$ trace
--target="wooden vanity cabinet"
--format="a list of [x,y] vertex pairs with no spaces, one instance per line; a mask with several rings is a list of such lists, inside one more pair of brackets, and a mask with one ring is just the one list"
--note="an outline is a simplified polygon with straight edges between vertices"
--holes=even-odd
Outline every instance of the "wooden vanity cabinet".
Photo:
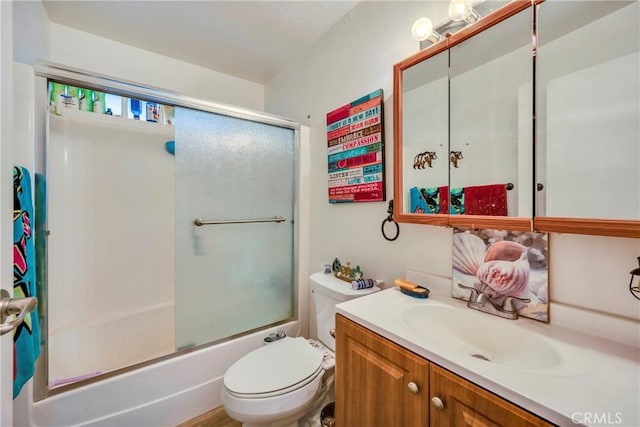
[[428,403],[429,365],[428,361],[359,325],[337,314],[336,319],[336,375],[335,386],[336,408],[336,425],[354,427],[423,427],[428,425],[429,409]]
[[422,427],[429,426],[452,427],[497,427],[553,426],[542,419],[479,387],[342,316],[336,315],[336,378],[335,382],[336,412],[336,425],[352,427]]
[[491,393],[436,365],[431,362],[430,367],[430,386],[429,390],[431,399],[439,399],[438,403],[442,402],[441,410],[432,405],[429,425],[433,427],[465,426],[476,427],[508,426],[512,427],[551,426],[551,424]]

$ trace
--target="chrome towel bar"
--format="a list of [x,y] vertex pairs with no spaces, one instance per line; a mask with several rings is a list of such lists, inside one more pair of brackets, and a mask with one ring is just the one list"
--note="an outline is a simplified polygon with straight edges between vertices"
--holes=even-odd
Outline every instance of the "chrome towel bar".
[[278,223],[286,221],[286,218],[280,216],[276,216],[272,218],[249,219],[227,220],[213,220],[207,221],[200,218],[195,218],[194,223],[197,227],[205,225],[232,224],[247,223],[273,222],[278,222]]

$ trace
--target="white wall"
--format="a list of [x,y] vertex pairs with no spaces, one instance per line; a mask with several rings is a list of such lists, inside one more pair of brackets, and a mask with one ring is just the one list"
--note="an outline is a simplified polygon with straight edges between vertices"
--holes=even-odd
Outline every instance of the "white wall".
[[48,32],[49,34],[48,17],[41,1],[15,1],[13,7],[13,19],[15,24],[13,28],[14,33],[13,37],[14,61],[25,64],[32,64],[37,60],[44,60],[48,58]]
[[[410,35],[411,26],[417,17],[428,16],[437,24],[445,19],[446,9],[441,3],[415,2],[366,2],[351,12],[325,36],[321,42],[304,56],[289,64],[287,68],[266,85],[266,110],[275,114],[280,114],[311,127],[309,195],[310,215],[309,245],[310,249],[309,265],[310,271],[318,271],[321,264],[329,263],[337,256],[344,262],[350,260],[361,266],[367,275],[392,282],[395,277],[403,277],[406,267],[451,277],[451,230],[447,228],[401,224],[401,233],[397,242],[388,242],[381,236],[380,227],[387,214],[387,203],[328,204],[327,181],[326,113],[378,88],[382,88],[384,92],[386,186],[387,200],[392,199],[392,65],[418,50],[418,44]],[[314,308],[310,306],[310,329],[314,329]]]
[[[394,242],[385,242],[380,233],[380,223],[386,216],[386,203],[375,203],[330,205],[327,200],[327,183],[325,113],[379,87],[383,88],[385,97],[385,140],[387,200],[392,198],[392,130],[392,74],[393,64],[419,50],[419,43],[411,38],[410,29],[414,20],[426,14],[436,23],[443,19],[448,4],[441,2],[418,3],[382,2],[363,2],[343,22],[337,25],[312,49],[280,73],[266,85],[266,109],[273,113],[293,118],[311,126],[311,194],[310,267],[314,269],[336,257],[359,264],[368,276],[385,279],[388,285],[397,277],[404,277],[406,268],[451,277],[452,234],[450,229],[422,225],[402,224],[400,238]],[[640,255],[640,241],[634,239],[563,235],[554,235],[550,238],[550,282],[552,303],[567,304],[634,319],[640,319],[639,303],[628,292],[629,271],[636,267],[636,256]]]
[[52,62],[150,86],[160,88],[206,100],[238,106],[260,111],[264,110],[264,89],[262,85],[147,51],[54,23],[49,23],[49,60]]
[[[12,285],[11,271],[13,251],[12,211],[13,205],[12,171],[13,127],[13,112],[12,21],[12,2],[1,1],[0,6],[0,287],[11,293],[13,289]],[[0,425],[9,426],[13,424],[12,407],[12,382],[13,374],[12,363],[13,343],[12,334],[4,334],[0,339]]]

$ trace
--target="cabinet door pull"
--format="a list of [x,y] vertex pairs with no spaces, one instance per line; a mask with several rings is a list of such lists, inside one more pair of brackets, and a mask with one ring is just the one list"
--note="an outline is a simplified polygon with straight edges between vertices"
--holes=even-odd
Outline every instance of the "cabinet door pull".
[[409,390],[414,394],[418,394],[419,392],[419,387],[413,382],[409,382],[408,385]]
[[443,410],[444,408],[444,404],[442,400],[439,397],[435,396],[434,395],[431,400],[432,405],[438,410]]

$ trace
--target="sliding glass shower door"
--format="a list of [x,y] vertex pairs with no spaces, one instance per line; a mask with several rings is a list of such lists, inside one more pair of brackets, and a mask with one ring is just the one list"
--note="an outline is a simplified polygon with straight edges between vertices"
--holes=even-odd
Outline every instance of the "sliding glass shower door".
[[291,129],[185,108],[177,108],[175,136],[175,174],[176,230],[175,265],[176,280],[175,297],[176,348],[181,349],[216,341],[293,317],[294,239],[295,133]]
[[[81,110],[70,104],[47,104],[47,142],[38,148],[47,165],[36,208],[46,211],[46,220],[36,226],[47,232],[37,241],[44,280],[41,305],[45,313],[43,363],[37,374],[36,394],[38,399],[177,355],[183,349],[211,344],[287,321],[294,318],[294,223],[296,140],[295,124],[275,117],[215,106],[216,111],[253,119],[240,118],[176,106],[177,102],[206,109],[212,105],[178,97],[165,99],[151,90],[116,83],[125,87],[102,93],[114,114]],[[142,121],[129,117],[128,108],[132,99],[162,107],[164,120],[153,115]],[[66,92],[76,87],[57,78],[49,82],[48,100],[52,98],[54,83]],[[85,87],[109,88],[112,82],[98,79]]]

